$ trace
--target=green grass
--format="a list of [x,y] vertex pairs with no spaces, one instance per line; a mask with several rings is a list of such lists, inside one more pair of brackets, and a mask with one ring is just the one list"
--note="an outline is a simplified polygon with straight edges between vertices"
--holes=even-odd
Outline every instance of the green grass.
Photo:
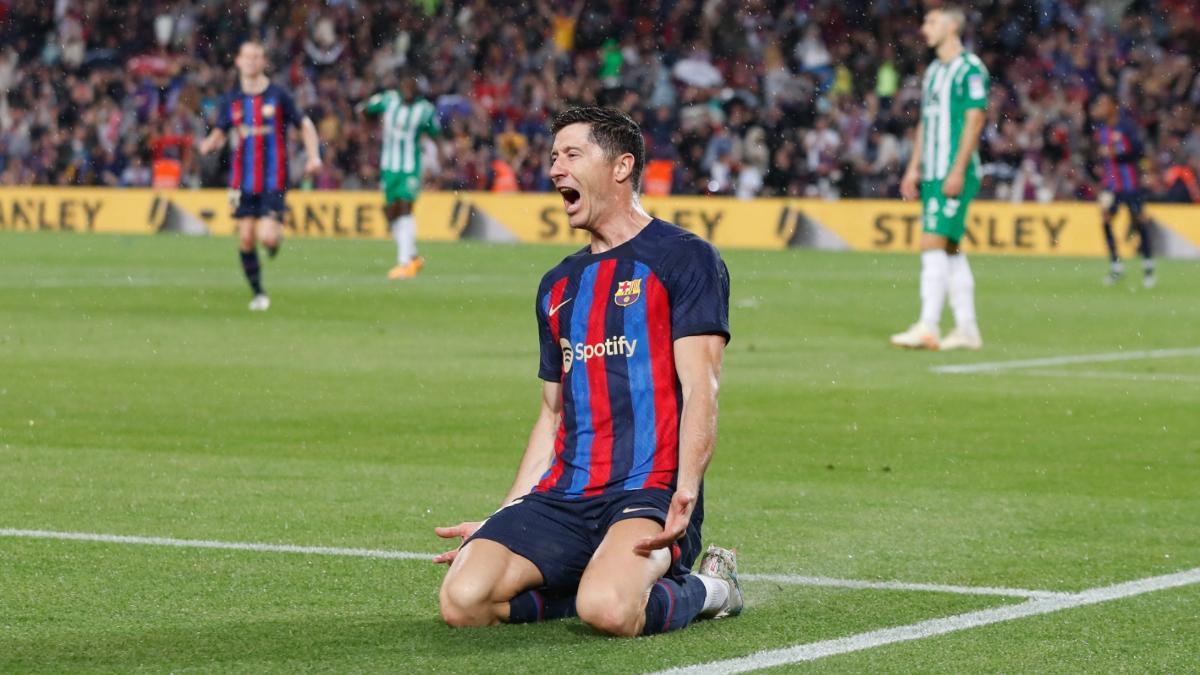
[[[508,486],[538,405],[533,290],[565,249],[538,246],[426,245],[427,273],[401,285],[382,280],[393,253],[389,243],[293,239],[265,271],[272,311],[252,315],[230,239],[0,234],[0,527],[437,552],[431,527],[488,514]],[[1057,374],[937,375],[932,365],[1200,345],[1200,267],[1166,260],[1158,289],[1101,288],[1102,260],[975,257],[985,350],[977,354],[904,353],[886,347],[886,336],[910,323],[917,311],[915,256],[730,251],[733,332],[723,379],[720,444],[709,474],[705,539],[738,547],[743,571],[1073,591],[1200,566],[1200,357],[1060,366]],[[631,642],[597,637],[576,621],[453,632],[437,620],[436,591],[444,569],[419,562],[0,538],[0,671],[576,671],[631,672],[736,656],[1015,602],[1006,598],[747,583],[748,613],[735,620],[699,624],[679,633]],[[789,669],[845,672],[1184,671],[1196,668],[1200,589],[1193,586],[828,659]]]

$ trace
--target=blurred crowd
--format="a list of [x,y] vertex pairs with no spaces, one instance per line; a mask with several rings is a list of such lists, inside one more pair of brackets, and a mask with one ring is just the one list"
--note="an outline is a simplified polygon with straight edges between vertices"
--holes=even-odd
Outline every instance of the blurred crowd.
[[[356,113],[353,106],[407,71],[419,76],[425,96],[436,104],[445,134],[425,143],[426,180],[433,189],[512,189],[548,191],[548,119],[563,106],[598,103],[620,107],[642,123],[651,162],[645,189],[657,193],[893,198],[912,144],[920,97],[919,74],[932,57],[918,31],[926,3],[915,0],[391,0],[149,0],[129,3],[100,0],[0,0],[0,185],[224,185],[224,157],[200,157],[194,147],[214,122],[221,98],[237,81],[230,61],[240,41],[251,36],[266,43],[274,80],[289,90],[319,128],[326,168],[303,185],[319,189],[376,187],[378,179],[378,123]],[[1199,202],[1200,144],[1200,3],[1185,0],[992,0],[963,3],[969,14],[965,42],[988,66],[993,84],[981,149],[985,175],[984,198],[1019,200],[1092,199],[1096,186],[1087,102],[1100,90],[1112,91],[1143,133],[1143,181],[1152,198]],[[293,134],[293,184],[302,182],[298,134]]]

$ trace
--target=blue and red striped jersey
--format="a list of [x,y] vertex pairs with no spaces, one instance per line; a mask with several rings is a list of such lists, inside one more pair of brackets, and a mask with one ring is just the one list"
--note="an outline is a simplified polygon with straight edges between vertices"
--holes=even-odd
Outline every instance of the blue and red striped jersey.
[[1102,177],[1105,188],[1114,192],[1135,192],[1138,188],[1138,174],[1136,163],[1140,157],[1142,149],[1134,126],[1125,120],[1114,126],[1101,124],[1096,128],[1095,137],[1097,145],[1109,149],[1109,156],[1101,158]]
[[693,335],[717,334],[729,339],[729,275],[716,249],[701,238],[656,218],[631,240],[607,252],[593,255],[588,247],[568,257],[543,277],[538,293],[536,307],[541,346],[540,378],[562,384],[562,416],[555,438],[553,463],[533,490],[569,499],[584,498],[618,491],[648,488],[674,489],[677,476],[682,395],[673,353],[674,340]]
[[283,89],[272,83],[261,94],[245,94],[239,87],[227,95],[220,108],[217,127],[228,133],[232,128],[235,133],[235,146],[230,163],[230,187],[246,193],[257,193],[287,190],[287,142],[288,126],[299,126],[304,118],[290,96]]

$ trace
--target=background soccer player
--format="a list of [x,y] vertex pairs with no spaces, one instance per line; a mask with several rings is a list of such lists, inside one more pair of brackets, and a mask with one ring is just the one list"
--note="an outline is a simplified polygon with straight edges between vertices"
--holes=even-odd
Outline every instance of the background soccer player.
[[235,145],[230,162],[230,185],[234,195],[241,264],[254,296],[250,304],[250,310],[261,311],[269,309],[270,301],[261,283],[261,268],[256,246],[259,236],[272,259],[277,254],[282,238],[281,225],[287,187],[287,127],[300,127],[306,157],[305,174],[314,174],[320,170],[319,141],[315,126],[309,118],[301,114],[290,96],[267,78],[265,50],[261,42],[247,41],[241,44],[235,61],[240,83],[222,102],[217,125],[199,145],[200,154],[207,154],[225,143],[227,133],[233,128]]
[[1096,124],[1094,136],[1098,172],[1105,190],[1101,202],[1103,227],[1110,258],[1110,270],[1104,280],[1107,285],[1115,284],[1123,274],[1124,269],[1118,252],[1112,227],[1113,218],[1122,204],[1126,206],[1130,217],[1130,228],[1138,233],[1140,253],[1143,259],[1143,287],[1152,288],[1156,280],[1151,244],[1151,224],[1143,208],[1143,197],[1139,184],[1137,162],[1142,157],[1142,144],[1136,127],[1128,117],[1124,117],[1113,96],[1102,92],[1092,104],[1091,114]]
[[374,95],[360,108],[367,113],[381,116],[382,149],[381,154],[381,183],[385,197],[385,212],[398,248],[398,262],[388,273],[389,280],[413,278],[424,266],[424,259],[416,253],[416,226],[413,209],[421,188],[421,135],[437,136],[441,133],[435,108],[432,103],[418,96],[417,80],[409,75],[402,75],[399,90],[391,89]]
[[733,552],[711,546],[701,562],[701,574],[688,574],[688,565],[699,554],[703,476],[715,446],[718,384],[728,329],[729,274],[716,249],[696,236],[646,214],[637,199],[646,154],[640,129],[628,116],[608,108],[574,108],[555,117],[550,177],[563,199],[570,226],[589,232],[591,245],[570,256],[544,276],[535,302],[541,345],[542,406],[515,479],[499,510],[484,522],[437,529],[440,536],[468,538],[461,550],[437,557],[437,562],[452,562],[440,592],[442,616],[453,627],[536,621],[575,614],[602,633],[625,636],[663,632],[687,626],[696,616],[717,617],[740,613],[742,602]]
[[[892,345],[910,348],[939,349],[981,348],[982,342],[976,319],[974,297],[974,279],[966,256],[961,252],[960,241],[964,235],[968,208],[980,185],[977,146],[984,123],[990,77],[980,59],[964,50],[960,37],[965,18],[960,8],[947,6],[927,12],[921,29],[928,45],[936,51],[937,58],[927,67],[923,81],[922,114],[909,163],[901,183],[901,195],[907,200],[922,199],[921,275],[920,280],[921,310],[919,321],[904,332],[891,336]],[[948,292],[956,327],[943,341],[939,336],[939,323]]]

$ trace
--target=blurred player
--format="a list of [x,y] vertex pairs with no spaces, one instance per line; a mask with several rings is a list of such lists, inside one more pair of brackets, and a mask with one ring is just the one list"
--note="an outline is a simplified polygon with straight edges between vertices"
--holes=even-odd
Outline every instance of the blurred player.
[[716,249],[696,236],[648,215],[637,202],[645,155],[641,131],[632,119],[613,109],[588,107],[566,110],[554,119],[550,178],[562,197],[570,226],[588,232],[591,245],[568,257],[543,277],[535,303],[541,346],[542,407],[513,484],[500,509],[484,522],[437,529],[440,536],[466,538],[461,550],[436,557],[436,562],[452,562],[440,591],[441,615],[452,627],[529,622],[575,615],[602,633],[624,636],[659,633],[684,627],[697,617],[720,618],[742,611],[734,552],[710,546],[700,564],[700,575],[687,572],[699,552],[703,508],[702,478],[715,446],[718,384],[724,348],[728,339],[728,272]]
[[424,259],[416,253],[416,225],[412,210],[421,188],[421,135],[435,136],[441,133],[435,108],[432,103],[418,96],[416,79],[405,74],[401,79],[399,91],[392,89],[376,94],[359,107],[368,114],[381,115],[382,148],[381,157],[381,182],[385,197],[385,213],[398,248],[398,263],[387,273],[390,280],[414,278],[424,265]]
[[1117,248],[1112,226],[1113,218],[1122,204],[1127,208],[1130,218],[1130,229],[1137,232],[1139,239],[1139,252],[1143,259],[1143,287],[1152,288],[1156,283],[1155,268],[1151,246],[1151,224],[1143,209],[1143,198],[1138,179],[1137,161],[1142,157],[1142,145],[1136,128],[1132,121],[1121,116],[1121,112],[1112,95],[1104,93],[1099,95],[1092,104],[1091,114],[1096,124],[1094,137],[1097,157],[1099,161],[1098,171],[1104,187],[1101,203],[1104,234],[1110,257],[1110,271],[1104,278],[1105,285],[1114,285],[1121,277],[1124,270]]
[[[980,349],[982,342],[975,315],[974,278],[959,243],[965,232],[967,210],[980,185],[978,147],[989,90],[989,74],[979,58],[965,51],[960,38],[965,19],[961,9],[949,5],[928,11],[921,29],[928,45],[935,49],[937,57],[927,68],[923,80],[922,114],[909,164],[901,182],[901,195],[908,200],[920,198],[922,206],[921,271],[920,283],[921,309],[919,321],[904,332],[891,336],[892,345],[920,349]],[[956,327],[943,341],[939,337],[939,323],[948,292]]]
[[200,154],[207,154],[226,143],[226,135],[232,128],[235,146],[230,160],[230,184],[234,201],[242,267],[254,295],[249,307],[253,311],[266,311],[271,303],[261,283],[261,269],[256,245],[259,238],[273,259],[281,246],[281,223],[287,187],[287,142],[288,126],[300,127],[306,158],[305,173],[310,175],[320,171],[319,140],[315,126],[309,118],[301,114],[291,97],[266,77],[266,59],[264,46],[255,40],[241,43],[235,62],[240,83],[222,102],[216,126],[199,146]]

